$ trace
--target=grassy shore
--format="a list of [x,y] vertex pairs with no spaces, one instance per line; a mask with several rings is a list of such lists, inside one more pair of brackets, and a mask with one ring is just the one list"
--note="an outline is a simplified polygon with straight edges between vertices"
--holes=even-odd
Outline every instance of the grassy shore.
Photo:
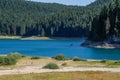
[[120,73],[105,72],[65,72],[59,73],[53,72],[55,73],[44,73],[36,74],[32,73],[30,74],[12,75],[0,76],[0,80],[119,80],[120,78]]
[[[51,62],[56,64],[59,65],[60,68],[67,67],[73,67],[77,68],[82,67],[89,67],[104,68],[120,68],[120,63],[115,63],[120,61],[110,61],[110,60],[105,62],[101,61],[92,60],[86,61],[76,61],[70,60],[60,61],[50,58],[46,58],[34,59],[30,59],[32,58],[28,56],[23,58],[22,58],[19,60],[18,60],[16,65],[10,65],[0,66],[0,70],[7,70],[16,69],[20,69],[27,66],[42,66],[48,64],[46,63],[51,63]],[[65,64],[67,65],[62,65]]]
[[36,36],[33,36],[29,37],[20,38],[23,40],[80,40],[82,38],[74,38],[70,37],[72,38],[62,37],[40,37]]
[[21,39],[21,36],[0,36],[0,39]]
[[[97,61],[93,60],[83,61],[74,61],[71,59],[59,61],[52,58],[36,57],[25,56],[18,60],[16,65],[10,65],[0,66],[0,80],[119,80],[120,78],[120,74],[119,69],[120,71],[120,66],[119,61]],[[56,70],[45,69],[41,68],[45,65],[52,62],[56,64],[61,68]],[[110,72],[107,71],[111,70],[110,71]],[[119,63],[116,63],[117,62]],[[64,64],[66,65],[63,65]],[[104,72],[101,72],[102,71]]]
[[28,37],[16,36],[0,36],[0,39],[14,39],[27,40],[78,40],[82,38],[73,38],[59,37],[46,37],[32,36]]

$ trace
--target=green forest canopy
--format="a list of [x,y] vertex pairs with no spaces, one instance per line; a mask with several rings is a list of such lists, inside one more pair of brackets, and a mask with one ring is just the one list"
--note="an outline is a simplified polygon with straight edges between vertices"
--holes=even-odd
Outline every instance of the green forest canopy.
[[100,13],[101,14],[97,16],[93,19],[92,26],[89,38],[89,40],[96,41],[103,41],[107,40],[114,41],[115,38],[119,38],[120,36],[120,0],[114,0],[108,5],[110,6],[104,6]]
[[86,6],[68,6],[60,4],[52,3],[54,4],[49,3],[31,2],[32,1],[20,0],[0,0],[0,35],[8,35],[27,36],[38,36],[57,37],[87,37],[91,29],[91,25],[92,21],[95,16],[100,14],[101,10],[101,9],[104,5],[108,6],[110,2],[114,1],[112,0],[97,0],[94,2]]

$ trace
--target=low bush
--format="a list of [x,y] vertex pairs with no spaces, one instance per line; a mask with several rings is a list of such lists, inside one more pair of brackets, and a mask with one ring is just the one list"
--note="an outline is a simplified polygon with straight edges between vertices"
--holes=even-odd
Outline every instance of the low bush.
[[59,69],[59,66],[57,64],[53,63],[48,63],[48,64],[43,67],[43,68],[48,69]]
[[67,66],[67,63],[63,63],[62,66]]
[[17,59],[23,58],[22,57],[22,55],[16,52],[17,53],[11,53],[6,56],[11,57]]
[[64,56],[66,55],[60,54],[56,56],[55,55],[54,59],[59,60],[65,60],[68,59]]
[[116,65],[120,65],[120,61],[116,61],[114,62]]
[[22,55],[18,53],[10,53],[12,54],[8,54],[7,56],[0,57],[0,65],[15,65],[18,59],[22,58]]
[[4,57],[0,57],[0,65],[3,65],[4,63]]
[[101,60],[103,61],[99,61],[102,63],[106,63],[106,60]]
[[20,57],[24,58],[28,56],[23,55]]
[[15,65],[17,61],[16,60],[15,58],[11,57],[5,57],[4,60],[4,64],[2,65]]
[[74,58],[73,61],[88,61],[86,59]]
[[33,57],[30,58],[32,59],[39,59],[41,58],[37,56],[33,56]]
[[5,57],[0,57],[0,65],[15,65],[17,61],[16,60],[15,58],[11,57],[7,57],[9,56]]

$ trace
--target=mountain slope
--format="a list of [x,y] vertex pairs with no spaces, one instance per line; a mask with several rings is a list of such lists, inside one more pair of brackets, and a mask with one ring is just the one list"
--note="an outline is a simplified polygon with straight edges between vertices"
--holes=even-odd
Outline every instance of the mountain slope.
[[[59,4],[52,4],[46,3],[34,2],[23,0],[0,0],[0,35],[10,35],[29,36],[33,36],[31,35],[39,36],[58,37],[83,37],[88,36],[91,25],[91,22],[94,16],[100,13],[101,7],[98,6],[98,4],[102,5],[103,6],[106,2],[105,3],[104,0],[98,0],[91,4],[85,7],[79,6],[67,6]],[[111,0],[105,0],[109,2]],[[101,1],[102,1],[104,2],[100,2]]]

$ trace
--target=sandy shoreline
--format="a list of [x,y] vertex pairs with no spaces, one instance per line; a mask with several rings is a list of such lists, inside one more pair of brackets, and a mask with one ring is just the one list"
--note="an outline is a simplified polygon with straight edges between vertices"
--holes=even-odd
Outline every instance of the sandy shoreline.
[[0,36],[0,39],[10,39],[15,40],[13,39],[24,40],[79,40],[84,38],[76,38],[72,37],[74,38],[61,37],[46,37],[32,36],[28,37],[16,36]]
[[54,70],[46,69],[42,69],[42,66],[27,66],[21,69],[6,70],[0,70],[0,75],[5,75],[18,74],[23,74],[36,73],[40,73],[53,72],[68,72],[81,71],[96,71],[109,72],[120,72],[120,68],[104,68],[90,67],[77,67],[79,68],[71,67],[66,67]]

